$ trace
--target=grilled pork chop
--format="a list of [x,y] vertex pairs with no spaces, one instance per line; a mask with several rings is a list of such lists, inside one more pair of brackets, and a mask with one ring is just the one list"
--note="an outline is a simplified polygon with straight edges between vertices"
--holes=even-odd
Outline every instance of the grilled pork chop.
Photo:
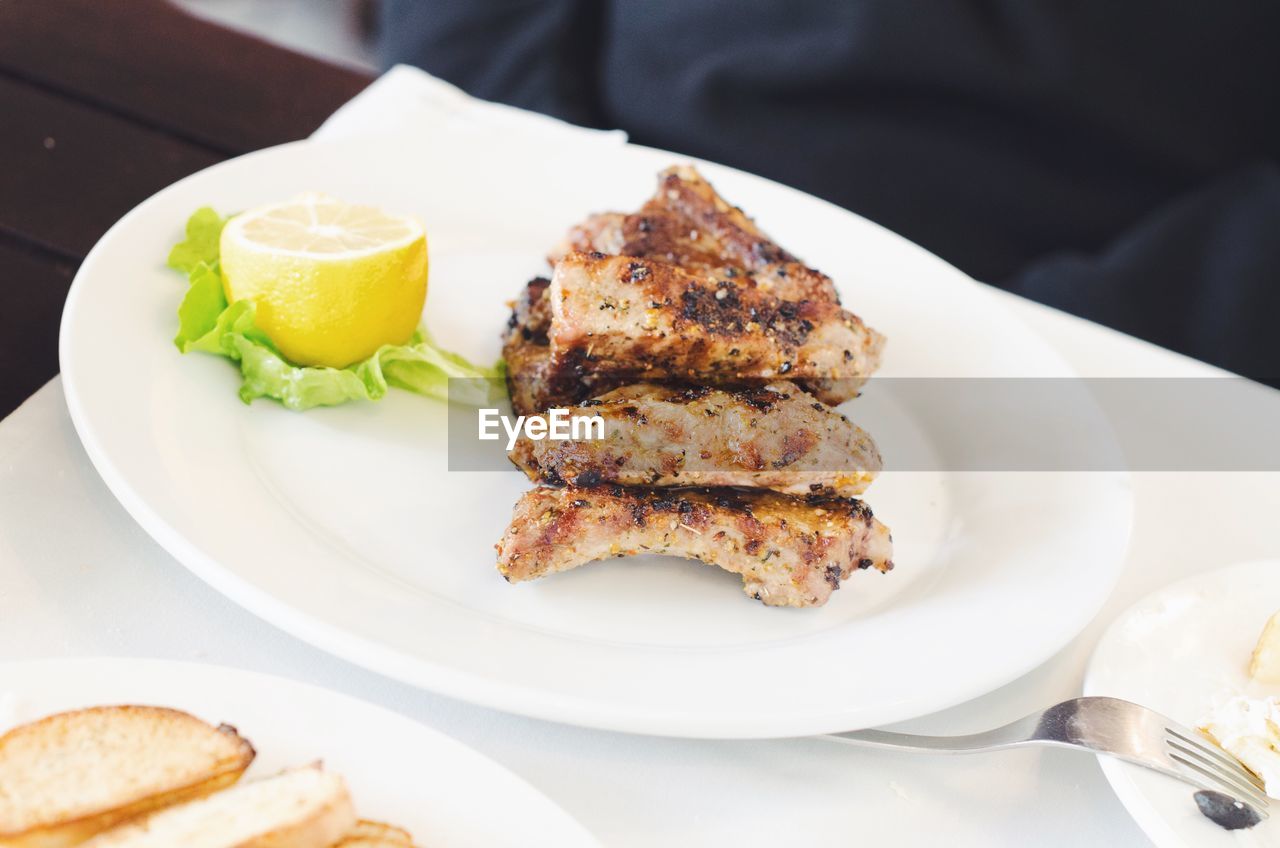
[[[530,281],[513,304],[503,348],[504,359],[507,364],[507,383],[513,407],[519,415],[532,415],[557,406],[562,407],[626,383],[628,376],[585,370],[552,370],[548,336],[551,322],[551,310],[545,293],[550,283],[548,279],[540,277]],[[832,381],[810,380],[820,397],[843,397],[855,394],[860,380],[853,386],[833,385]],[[769,290],[766,276],[754,275],[757,286]]]
[[528,283],[513,307],[503,348],[503,356],[507,366],[507,385],[513,408],[518,415],[533,415],[555,407],[563,407],[620,385],[619,376],[586,371],[579,373],[566,369],[553,370],[547,334],[550,326],[550,309],[545,293],[550,281],[545,278],[536,278]]
[[806,266],[767,237],[741,209],[729,205],[692,166],[677,166],[660,173],[657,193],[637,213],[600,213],[573,228],[548,259],[552,265],[573,252],[629,256],[674,264],[690,272],[754,277],[758,286],[784,299],[824,299],[839,304],[839,297],[830,278]]
[[529,282],[513,304],[502,351],[506,367],[508,391],[513,407],[517,414],[528,415],[540,412],[554,406],[572,402],[582,389],[576,382],[560,391],[552,383],[550,371],[550,350],[547,337],[550,321],[549,307],[544,296],[550,281],[545,278],[535,278]]
[[[786,301],[840,303],[831,279],[806,266],[771,240],[738,208],[727,203],[691,166],[677,166],[660,173],[657,193],[636,213],[601,213],[574,228],[548,258],[553,265],[573,252],[621,255],[676,265],[697,275],[736,281],[739,285]],[[505,353],[513,405],[519,414],[532,414],[554,406],[562,406],[637,379],[660,379],[652,374],[628,374],[625,370],[602,373],[581,363],[553,370],[549,362],[551,352],[545,341],[552,317],[544,293],[548,287],[536,280],[527,287],[513,315]],[[836,403],[856,395],[865,374],[853,378],[815,377],[803,381],[821,400]],[[875,335],[877,351],[883,339]]]
[[498,569],[508,581],[519,582],[566,570],[600,559],[651,553],[696,559],[742,576],[745,593],[768,606],[820,607],[855,569],[875,568],[882,572],[892,569],[892,544],[889,529],[875,519],[867,505],[855,499],[788,496],[770,492],[727,489],[651,490],[613,486],[591,489],[538,487],[526,493],[515,507],[512,521],[498,545]]
[[565,381],[591,374],[621,384],[640,381],[728,385],[760,385],[779,378],[804,384],[824,403],[835,405],[856,396],[857,388],[877,367],[884,338],[828,299],[786,300],[760,287],[754,279],[734,276],[696,276],[672,265],[636,258],[574,253],[559,261],[546,294],[552,316],[548,333],[552,370]]
[[774,265],[798,263],[797,259],[771,240],[741,210],[728,204],[692,166],[675,166],[660,173],[656,194],[635,213],[602,213],[593,215],[570,231],[548,258],[552,264],[572,252],[601,252],[614,255],[627,255],[669,262],[693,271],[704,271],[734,266],[746,270],[761,270]]
[[682,486],[737,486],[763,488],[796,495],[819,494],[849,497],[863,493],[881,468],[881,459],[871,437],[839,413],[817,401],[794,384],[779,381],[760,387],[729,391],[706,387],[676,388],[644,383],[621,388],[567,410],[570,415],[599,415],[604,421],[604,439],[562,440],[519,438],[509,456],[533,481],[554,485],[593,486],[602,483],[661,487]]

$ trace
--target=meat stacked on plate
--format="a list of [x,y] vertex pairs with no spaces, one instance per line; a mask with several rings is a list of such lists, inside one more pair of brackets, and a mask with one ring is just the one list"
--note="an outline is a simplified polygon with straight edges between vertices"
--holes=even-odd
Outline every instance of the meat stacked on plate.
[[550,257],[554,273],[530,282],[516,301],[504,347],[511,400],[517,414],[536,415],[554,407],[605,419],[605,439],[563,441],[519,439],[510,458],[540,486],[523,496],[498,547],[498,568],[509,581],[528,580],[608,557],[653,553],[693,558],[742,575],[746,593],[770,606],[821,606],[855,569],[892,569],[890,533],[857,498],[880,470],[880,456],[871,438],[832,407],[851,399],[878,364],[884,338],[841,306],[832,281],[769,240],[740,209],[728,205],[691,166],[662,172],[657,193],[636,214],[595,214],[573,229]]

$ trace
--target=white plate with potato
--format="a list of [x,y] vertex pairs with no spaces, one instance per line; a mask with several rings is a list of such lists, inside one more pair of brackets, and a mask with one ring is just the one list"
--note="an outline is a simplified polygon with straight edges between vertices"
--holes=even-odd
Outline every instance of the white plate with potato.
[[[1216,730],[1227,750],[1240,753],[1239,742],[1208,723],[1220,706],[1242,696],[1254,703],[1280,695],[1280,627],[1266,625],[1280,610],[1280,562],[1268,559],[1200,573],[1158,591],[1138,602],[1114,622],[1098,645],[1088,667],[1084,694],[1117,697],[1140,703],[1186,726]],[[1189,785],[1116,759],[1103,757],[1098,762],[1123,804],[1159,848],[1190,848],[1194,846],[1280,846],[1280,799],[1271,804],[1271,816],[1251,828],[1228,831],[1201,815]],[[1261,759],[1242,757],[1257,772],[1280,767],[1280,752],[1271,751]],[[1280,785],[1269,783],[1268,792],[1280,795]]]
[[[282,678],[228,668],[177,662],[104,658],[0,663],[0,791],[0,829],[0,844],[75,844],[88,835],[92,845],[217,844],[229,837],[226,822],[235,821],[243,844],[304,844],[354,832],[356,819],[382,823],[363,825],[384,835],[375,841],[351,840],[350,846],[405,844],[405,830],[415,846],[595,846],[597,842],[565,812],[510,772],[446,736],[398,714],[342,694]],[[152,796],[165,803],[146,824],[155,831],[147,842],[112,810],[129,801],[128,813],[137,814]],[[251,841],[252,831],[270,826],[285,843]],[[99,707],[109,708],[50,720],[53,715]],[[105,836],[99,829],[108,822],[121,828]],[[219,790],[201,800],[193,800],[213,787]],[[122,704],[140,708],[119,715]]]
[[[334,654],[401,680],[484,705],[558,721],[633,732],[708,737],[773,737],[821,733],[904,720],[976,697],[1030,670],[1072,639],[1101,607],[1121,569],[1133,512],[1124,473],[886,471],[864,497],[893,533],[895,570],[855,572],[821,609],[770,609],[743,596],[740,578],[702,565],[659,556],[612,560],[514,586],[497,574],[494,548],[529,482],[517,472],[450,472],[444,404],[395,390],[381,400],[295,413],[263,399],[245,407],[236,397],[238,374],[225,359],[173,350],[174,314],[185,284],[162,264],[188,216],[202,205],[233,213],[314,190],[418,218],[424,223],[431,256],[425,322],[440,345],[484,365],[496,360],[511,301],[530,277],[547,273],[546,254],[570,226],[596,210],[635,208],[653,193],[656,173],[686,158],[630,145],[572,146],[452,128],[425,144],[380,140],[291,144],[222,163],[163,190],[117,223],[82,264],[67,302],[60,341],[63,382],[72,419],[94,465],[131,515],[172,555],[215,588],[278,626]],[[728,168],[698,162],[702,174],[781,244],[835,279],[844,304],[889,338],[881,377],[1071,377],[1073,372],[1051,348],[1008,312],[1001,297],[891,232],[814,197]],[[874,434],[890,464],[908,450],[934,451],[920,415],[899,407],[878,423],[861,420],[856,399],[842,408]]]

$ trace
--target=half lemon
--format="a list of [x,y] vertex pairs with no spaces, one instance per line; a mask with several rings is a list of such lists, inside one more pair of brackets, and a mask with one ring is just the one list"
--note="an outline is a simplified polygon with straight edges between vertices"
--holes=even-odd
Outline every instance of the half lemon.
[[427,292],[428,260],[425,230],[416,219],[390,215],[372,206],[348,204],[323,194],[307,194],[283,203],[256,208],[233,217],[221,231],[220,266],[227,302],[250,298],[256,302],[256,323],[286,358],[299,365],[343,367],[371,356],[381,345],[406,343],[419,323]]

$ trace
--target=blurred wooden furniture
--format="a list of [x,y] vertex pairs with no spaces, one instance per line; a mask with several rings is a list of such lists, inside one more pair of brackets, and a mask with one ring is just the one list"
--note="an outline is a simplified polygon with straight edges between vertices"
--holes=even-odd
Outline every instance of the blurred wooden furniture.
[[225,158],[307,136],[338,107],[372,81],[367,74],[318,61],[190,16],[161,0],[1,0],[0,5],[0,261],[0,419],[57,372],[57,338],[61,307],[76,267],[99,237],[130,208],[173,181]]

